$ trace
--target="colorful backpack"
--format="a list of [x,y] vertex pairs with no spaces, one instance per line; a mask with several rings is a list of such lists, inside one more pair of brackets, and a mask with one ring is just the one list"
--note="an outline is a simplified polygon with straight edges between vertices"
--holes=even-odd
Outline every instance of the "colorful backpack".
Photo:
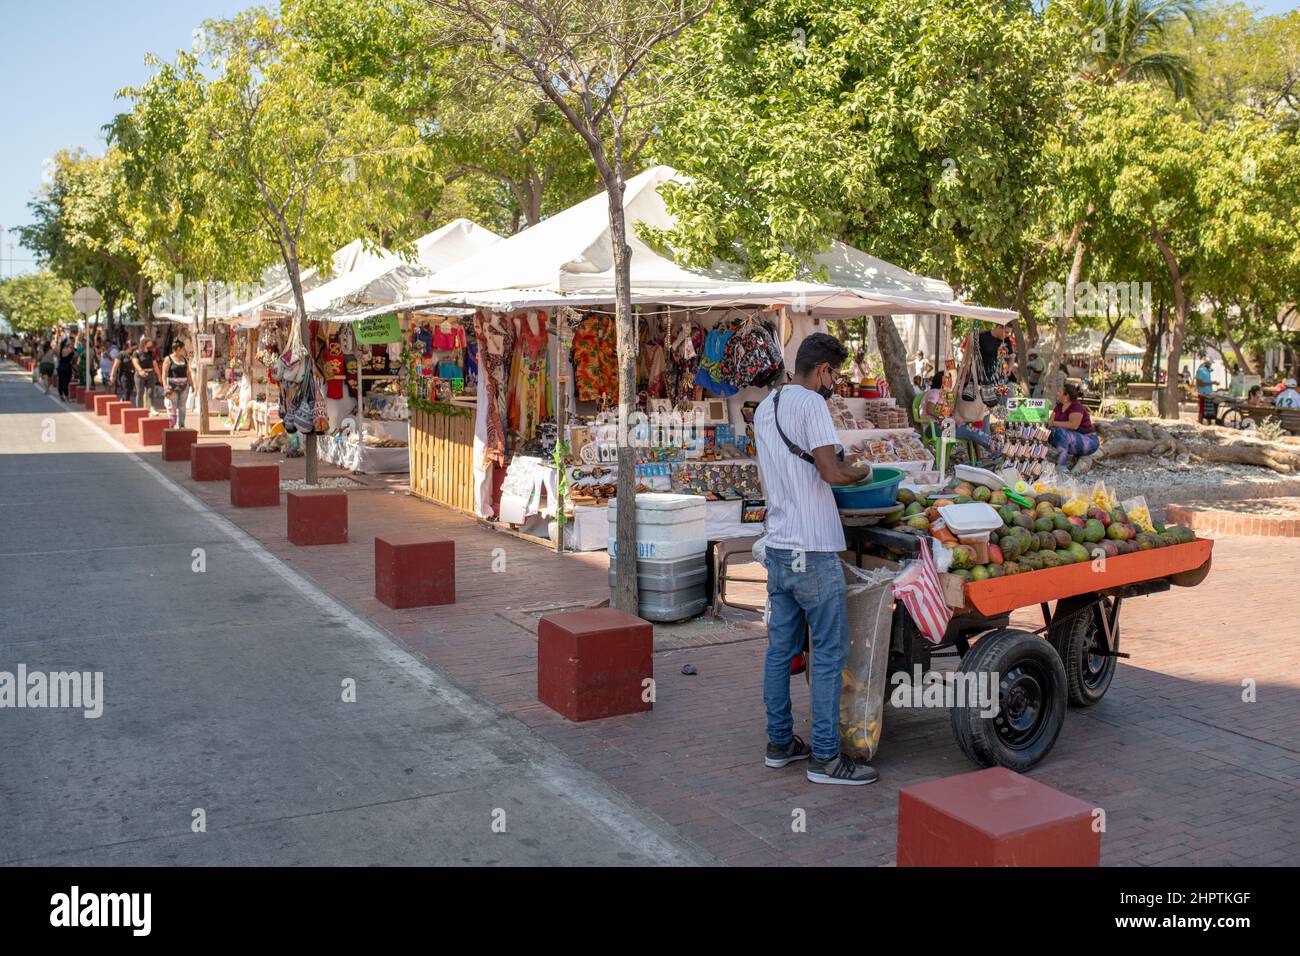
[[742,328],[726,343],[720,369],[722,378],[736,390],[750,386],[765,387],[777,379],[784,370],[783,356],[771,333],[761,323],[753,322]]

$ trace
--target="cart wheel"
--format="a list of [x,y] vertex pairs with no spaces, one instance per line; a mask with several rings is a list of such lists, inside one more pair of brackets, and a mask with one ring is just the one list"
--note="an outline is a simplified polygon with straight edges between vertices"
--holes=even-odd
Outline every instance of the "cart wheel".
[[[1109,604],[1104,600],[1100,603],[1093,603],[1090,610],[1075,614],[1059,626],[1054,626],[1049,633],[1049,640],[1061,657],[1067,677],[1067,691],[1070,704],[1080,706],[1090,706],[1099,702],[1108,690],[1116,670],[1117,658],[1104,652],[1118,650],[1119,638],[1118,621],[1114,634],[1114,647],[1109,645],[1099,616],[1109,610]],[[1089,602],[1060,601],[1057,606],[1057,616],[1072,613]]]
[[1066,710],[1066,674],[1059,655],[1048,642],[1030,632],[1008,629],[993,632],[982,637],[962,660],[959,674],[998,674],[999,680],[997,713],[993,716],[980,716],[984,709],[977,700],[950,709],[954,736],[960,748],[975,763],[988,767],[997,765],[1022,773],[1035,765],[1050,752],[1061,730]]

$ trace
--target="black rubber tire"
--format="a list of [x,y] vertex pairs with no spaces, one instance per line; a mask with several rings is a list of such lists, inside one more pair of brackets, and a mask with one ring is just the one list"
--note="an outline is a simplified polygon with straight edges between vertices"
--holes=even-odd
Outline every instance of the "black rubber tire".
[[[1120,635],[1117,620],[1114,635],[1114,646],[1108,648],[1099,616],[1105,612],[1104,606],[1093,602],[1092,597],[1077,601],[1062,601],[1058,603],[1056,614],[1067,619],[1050,629],[1049,639],[1061,657],[1066,672],[1069,703],[1073,706],[1088,707],[1100,702],[1109,688],[1117,668],[1117,658],[1112,655],[1094,655],[1089,652],[1095,646],[1108,651],[1117,651]],[[1091,612],[1082,610],[1088,603],[1092,603]]]
[[991,717],[981,716],[978,704],[951,707],[950,714],[953,734],[961,750],[975,763],[985,767],[1000,766],[1019,772],[1032,768],[1050,752],[1060,732],[1067,707],[1066,674],[1059,655],[1045,639],[1028,632],[1005,628],[982,636],[963,659],[959,670],[963,673],[996,672],[1000,677],[998,714]]

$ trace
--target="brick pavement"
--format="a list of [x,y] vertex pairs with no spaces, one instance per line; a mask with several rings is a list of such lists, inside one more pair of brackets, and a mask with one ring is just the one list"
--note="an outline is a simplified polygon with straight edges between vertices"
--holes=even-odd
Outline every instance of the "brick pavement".
[[1215,535],[1226,534],[1272,537],[1300,537],[1300,497],[1282,497],[1267,499],[1249,499],[1231,502],[1215,501],[1190,501],[1183,504],[1170,504],[1166,509],[1166,522],[1183,524],[1199,532]]
[[[806,782],[800,767],[771,771],[762,766],[761,640],[658,651],[655,660],[657,702],[653,713],[570,724],[535,699],[535,643],[528,631],[497,613],[535,605],[599,600],[607,594],[605,554],[556,555],[539,546],[482,527],[467,517],[401,494],[401,478],[368,479],[350,494],[350,544],[297,549],[286,542],[284,509],[231,510],[226,483],[193,483],[184,464],[163,462],[134,437],[111,428],[124,443],[341,600],[375,622],[463,686],[510,713],[708,851],[730,864],[888,865],[895,856],[897,790],[904,785],[973,769],[952,740],[946,712],[887,711],[884,742],[875,762],[883,781],[870,788],[817,787]],[[1213,573],[1202,586],[1133,600],[1124,607],[1122,649],[1128,652],[1103,703],[1086,711],[1072,710],[1052,755],[1031,775],[1106,810],[1103,863],[1110,865],[1295,864],[1300,855],[1300,644],[1292,633],[1299,540],[1222,537],[1217,541]],[[391,611],[373,598],[372,537],[399,529],[455,538],[459,554],[456,606]],[[809,737],[807,687],[793,681],[797,732]],[[277,461],[280,457],[235,450],[235,460]],[[793,813],[806,811],[806,833],[792,833]],[[507,561],[502,575],[489,571],[497,548]],[[300,476],[303,462],[283,462],[283,477]],[[1243,703],[1243,681],[1253,682],[1258,701]],[[695,677],[680,674],[686,662],[699,669]]]

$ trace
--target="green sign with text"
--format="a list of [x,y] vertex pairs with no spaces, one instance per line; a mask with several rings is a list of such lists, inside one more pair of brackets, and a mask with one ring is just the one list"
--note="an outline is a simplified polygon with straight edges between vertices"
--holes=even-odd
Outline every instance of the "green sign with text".
[[393,313],[370,317],[354,323],[355,338],[358,343],[369,345],[397,342],[401,340],[401,333],[398,315]]

